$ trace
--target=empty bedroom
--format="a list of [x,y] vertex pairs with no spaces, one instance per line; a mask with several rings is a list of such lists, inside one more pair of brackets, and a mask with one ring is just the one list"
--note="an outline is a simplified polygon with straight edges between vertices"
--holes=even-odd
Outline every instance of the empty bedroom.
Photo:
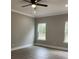
[[11,59],[68,59],[68,1],[66,0],[11,0]]

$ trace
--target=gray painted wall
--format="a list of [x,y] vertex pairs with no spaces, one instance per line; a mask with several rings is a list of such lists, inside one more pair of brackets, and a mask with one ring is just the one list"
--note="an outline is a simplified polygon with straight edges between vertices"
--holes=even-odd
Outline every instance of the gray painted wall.
[[[67,48],[68,47],[68,44],[63,42],[64,41],[64,30],[65,30],[65,23],[68,20],[68,15],[67,14],[57,15],[57,16],[49,16],[49,17],[38,18],[36,19],[36,28],[38,23],[47,23],[47,29],[46,30],[47,30],[47,34],[46,33],[47,37],[46,37],[47,38],[46,41],[37,40],[37,36],[36,36],[36,43],[45,44],[45,45],[50,45],[50,46],[58,46],[58,47],[64,47],[64,48]],[[37,30],[36,33],[37,33]],[[37,34],[36,35],[37,35]]]
[[11,37],[11,46],[12,48],[25,45],[32,44],[33,43],[34,35],[34,19],[30,17],[26,16],[13,12],[12,13],[11,17],[12,15],[11,20],[12,18],[11,23],[12,23],[11,26],[12,31],[11,34],[12,34]]

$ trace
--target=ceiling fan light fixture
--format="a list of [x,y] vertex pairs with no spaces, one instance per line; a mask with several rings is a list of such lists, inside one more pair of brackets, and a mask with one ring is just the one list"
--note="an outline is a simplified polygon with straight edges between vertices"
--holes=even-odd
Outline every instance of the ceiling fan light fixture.
[[34,4],[32,4],[32,8],[36,8],[36,5]]

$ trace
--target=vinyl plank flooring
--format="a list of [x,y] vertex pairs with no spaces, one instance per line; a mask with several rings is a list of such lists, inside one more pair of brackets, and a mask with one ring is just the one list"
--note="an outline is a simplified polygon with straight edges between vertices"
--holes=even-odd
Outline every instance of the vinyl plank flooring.
[[33,47],[30,47],[18,50],[12,51],[11,55],[11,59],[68,59],[68,52],[64,51],[55,50],[41,47],[35,46],[31,46]]

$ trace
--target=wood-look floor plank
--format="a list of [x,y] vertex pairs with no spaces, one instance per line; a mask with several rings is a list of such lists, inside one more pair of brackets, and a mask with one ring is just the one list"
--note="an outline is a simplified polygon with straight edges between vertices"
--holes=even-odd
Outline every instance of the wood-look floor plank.
[[11,58],[12,59],[68,59],[68,53],[64,51],[55,50],[41,47],[33,46],[31,47],[29,47],[27,48],[14,51],[12,51]]

